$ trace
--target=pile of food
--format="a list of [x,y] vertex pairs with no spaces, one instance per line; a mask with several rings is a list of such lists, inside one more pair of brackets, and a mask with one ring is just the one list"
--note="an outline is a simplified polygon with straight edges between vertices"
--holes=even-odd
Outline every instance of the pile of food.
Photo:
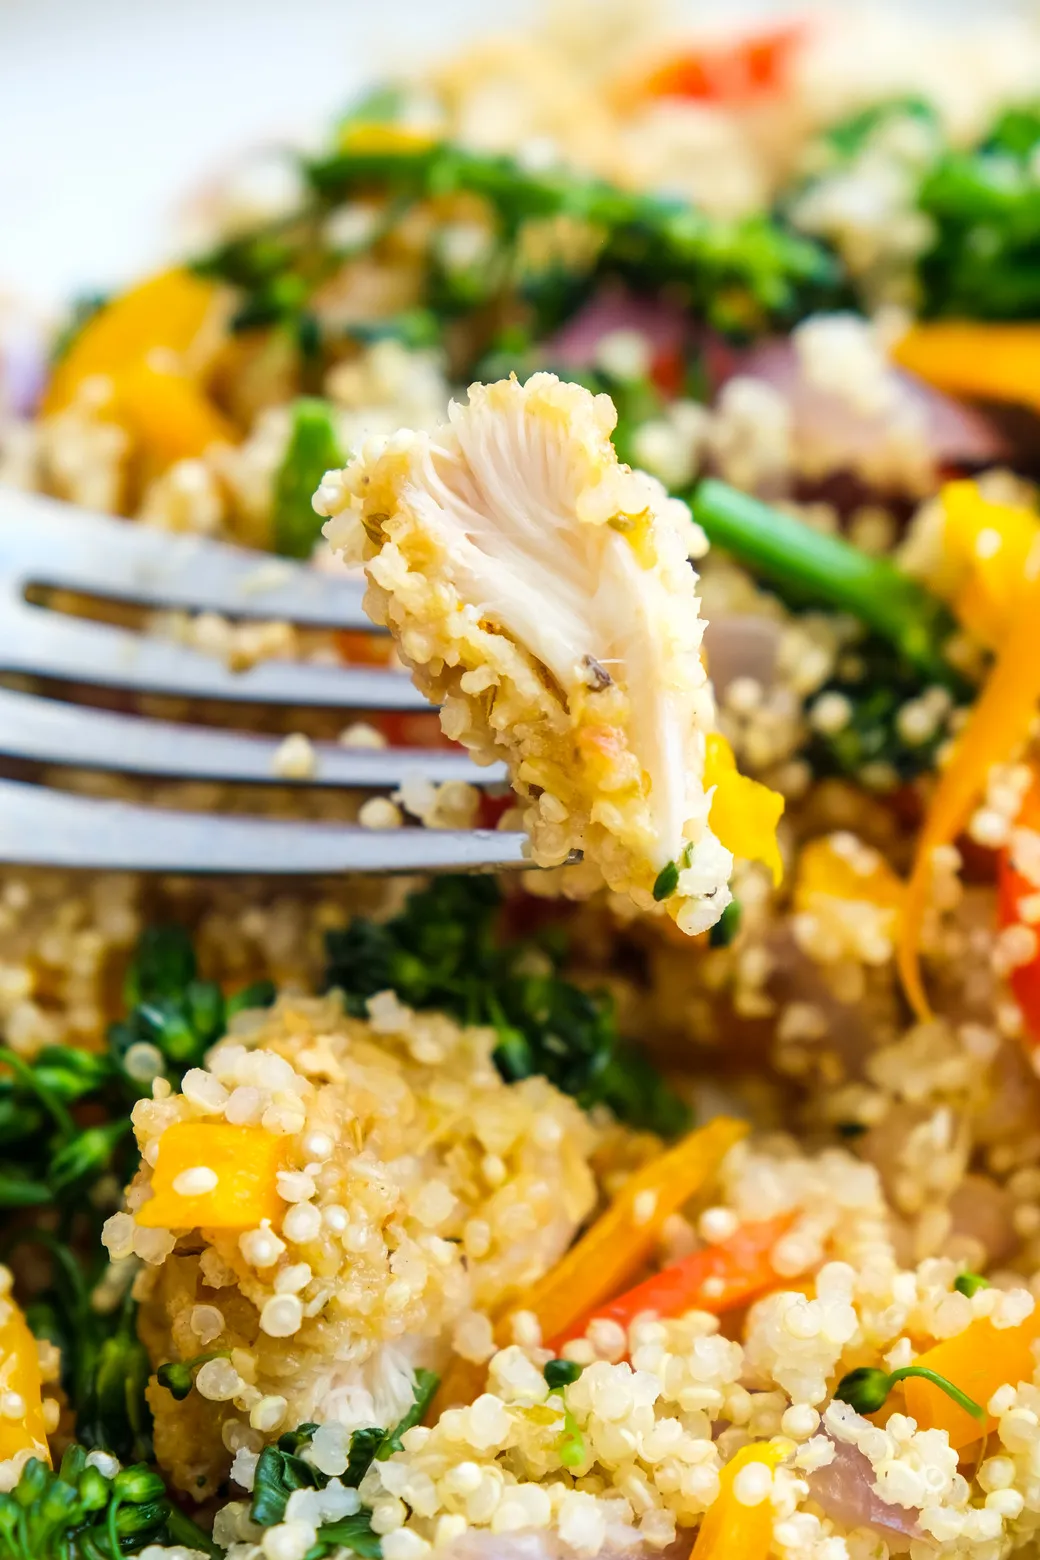
[[[441,714],[370,718],[137,702],[149,715],[261,726],[284,736],[271,786],[236,789],[41,770],[40,782],[189,809],[307,813],[372,828],[523,827],[532,869],[494,878],[274,881],[3,871],[0,897],[0,1559],[457,1560],[930,1560],[1031,1555],[1040,1539],[1040,438],[1040,26],[1012,18],[956,27],[838,15],[741,35],[670,36],[616,5],[555,11],[545,25],[380,87],[344,112],[323,153],[251,162],[202,204],[208,243],[122,294],[83,300],[56,335],[43,373],[9,354],[0,384],[0,480],[173,531],[203,533],[366,578],[371,637],[182,612],[142,615],[52,591],[52,608],[110,617],[246,667],[266,657],[404,664]],[[391,797],[310,790],[319,738],[353,747],[464,745],[479,764],[506,760],[512,792],[412,779]]]

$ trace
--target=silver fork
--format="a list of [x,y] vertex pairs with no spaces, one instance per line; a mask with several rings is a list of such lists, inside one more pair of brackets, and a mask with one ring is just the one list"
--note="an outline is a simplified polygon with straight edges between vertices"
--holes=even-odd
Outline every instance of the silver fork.
[[[134,693],[372,712],[426,711],[429,707],[405,673],[391,669],[266,661],[240,673],[180,644],[50,610],[25,598],[29,587],[52,587],[155,609],[211,610],[233,618],[286,619],[297,624],[378,633],[362,611],[363,584],[196,536],[175,535],[90,513],[39,495],[0,488],[0,675],[19,674]],[[23,781],[0,779],[0,862],[182,873],[290,874],[491,869],[523,865],[523,835],[491,830],[369,829],[352,825],[182,812],[84,796]],[[12,759],[174,779],[288,784],[273,763],[280,739],[120,714],[0,687],[0,755]],[[505,783],[504,765],[479,768],[462,751],[413,749],[356,750],[315,742],[316,772],[305,784],[369,790],[394,788],[415,774],[438,782],[460,778],[480,787]]]

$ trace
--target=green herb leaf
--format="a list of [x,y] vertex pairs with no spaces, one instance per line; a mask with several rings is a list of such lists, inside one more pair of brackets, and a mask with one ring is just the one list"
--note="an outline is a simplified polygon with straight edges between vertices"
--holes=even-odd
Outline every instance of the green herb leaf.
[[742,912],[740,902],[734,899],[727,905],[719,919],[709,930],[709,945],[714,948],[729,946],[738,934],[741,922]]
[[668,862],[660,871],[655,880],[652,891],[654,900],[658,902],[662,902],[673,896],[677,889],[679,878],[679,867],[677,862],[673,860]]
[[955,1291],[969,1298],[982,1289],[990,1287],[990,1281],[980,1274],[970,1272],[966,1272],[957,1276],[954,1281],[953,1287]]

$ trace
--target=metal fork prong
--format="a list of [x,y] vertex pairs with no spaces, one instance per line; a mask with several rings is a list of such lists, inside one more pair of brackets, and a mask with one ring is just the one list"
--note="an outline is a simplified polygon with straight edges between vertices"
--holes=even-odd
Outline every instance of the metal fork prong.
[[[107,771],[232,782],[291,782],[295,777],[277,774],[276,758],[281,739],[215,728],[206,728],[113,713],[0,688],[0,753],[21,759]],[[376,789],[398,786],[415,775],[437,783],[458,779],[480,787],[506,783],[508,777],[503,763],[481,768],[459,749],[354,749],[331,743],[314,743],[315,773],[296,777],[305,783],[325,787]]]
[[232,671],[215,658],[169,641],[15,602],[0,608],[0,670],[148,693],[163,693],[195,698],[360,710],[409,711],[429,710],[429,705],[404,672],[376,667],[349,666],[270,660],[240,672]]
[[217,873],[241,875],[335,875],[347,872],[428,872],[502,869],[526,866],[523,834],[483,830],[443,831],[415,828],[379,831],[353,826],[167,811],[63,792],[14,781],[0,780],[0,862],[9,864],[203,875]]
[[176,534],[91,513],[39,495],[0,489],[0,574],[11,580],[19,592],[28,584],[48,585],[156,607],[180,607],[191,611],[211,610],[228,616],[288,620],[300,624],[379,633],[361,608],[364,581],[322,573],[318,569],[196,536]]

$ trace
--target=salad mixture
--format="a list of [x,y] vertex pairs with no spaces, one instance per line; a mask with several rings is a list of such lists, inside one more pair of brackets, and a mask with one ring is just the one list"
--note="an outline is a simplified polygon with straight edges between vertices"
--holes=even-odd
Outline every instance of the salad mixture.
[[[529,35],[482,42],[417,78],[386,82],[344,110],[322,151],[254,157],[197,202],[195,248],[124,292],[80,299],[39,364],[7,347],[0,379],[0,480],[172,531],[212,535],[366,579],[372,636],[130,608],[51,591],[52,608],[138,626],[245,668],[267,657],[406,665],[441,713],[368,718],[136,701],[144,713],[281,733],[269,787],[155,784],[61,768],[33,779],[177,808],[305,814],[374,828],[523,827],[533,867],[495,878],[274,881],[3,871],[0,898],[0,1560],[434,1560],[934,1560],[1035,1554],[1040,1540],[1040,525],[1040,25],[990,17],[972,27],[836,14],[740,33],[676,34],[615,3],[558,9]],[[478,763],[506,760],[512,790],[412,779],[390,798],[307,788],[325,738],[356,747],[466,745]]]

